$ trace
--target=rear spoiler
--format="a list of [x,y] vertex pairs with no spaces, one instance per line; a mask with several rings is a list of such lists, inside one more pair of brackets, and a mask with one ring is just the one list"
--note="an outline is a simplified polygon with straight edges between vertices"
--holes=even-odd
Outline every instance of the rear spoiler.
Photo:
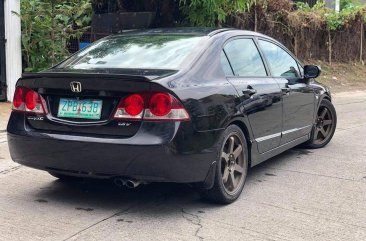
[[116,78],[125,80],[144,81],[150,81],[161,76],[154,76],[146,75],[148,76],[136,75],[117,74],[103,73],[79,73],[57,72],[40,72],[38,73],[23,73],[21,78],[23,79],[40,78],[44,77],[49,78],[61,78],[59,77],[68,78],[75,78],[73,77],[82,78],[96,78],[97,76],[101,78],[105,78],[116,79]]
[[31,78],[50,77],[48,78],[61,77],[75,77],[86,78],[90,77],[97,78],[95,77],[109,78],[114,78],[130,80],[139,81],[149,81],[174,74],[178,72],[178,70],[162,69],[122,69],[118,70],[114,69],[108,69],[86,72],[72,72],[62,71],[58,72],[55,68],[41,72],[35,73],[23,73],[22,78],[26,79]]

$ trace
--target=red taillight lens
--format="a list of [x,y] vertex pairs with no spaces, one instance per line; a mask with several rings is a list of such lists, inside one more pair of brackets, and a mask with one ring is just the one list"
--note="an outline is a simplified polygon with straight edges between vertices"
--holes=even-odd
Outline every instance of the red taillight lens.
[[114,115],[115,120],[116,119],[141,119],[142,117],[143,112],[144,108],[144,96],[140,94],[132,94],[121,100]]
[[39,94],[36,92],[30,90],[26,92],[25,99],[25,104],[27,109],[31,111],[34,110],[37,105],[41,103],[39,98]]
[[114,115],[114,119],[133,119],[138,120],[163,121],[180,121],[189,120],[190,118],[187,112],[183,106],[181,102],[171,95],[167,93],[161,92],[157,92],[149,94],[145,93],[141,94],[133,94],[128,96],[121,100]]
[[17,87],[14,94],[13,105],[13,110],[25,112],[35,113],[40,114],[44,114],[46,113],[45,104],[45,100],[36,92],[30,89],[23,87]]
[[136,116],[140,114],[143,111],[144,107],[144,100],[142,96],[138,94],[134,94],[129,96],[125,99],[124,100],[124,106],[126,113],[132,116]]
[[17,110],[21,108],[22,104],[25,104],[23,103],[24,95],[24,91],[22,87],[17,87],[14,94],[13,103],[13,108]]
[[172,107],[172,99],[170,95],[166,93],[156,93],[152,95],[150,99],[149,108],[152,114],[156,116],[164,116],[168,114],[171,111]]

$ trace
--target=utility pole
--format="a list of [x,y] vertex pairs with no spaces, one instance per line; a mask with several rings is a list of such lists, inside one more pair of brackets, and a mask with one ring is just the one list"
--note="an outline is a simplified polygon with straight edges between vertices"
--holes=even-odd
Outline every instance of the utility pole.
[[335,11],[338,12],[340,11],[340,0],[335,0]]
[[22,66],[21,43],[21,21],[19,17],[12,12],[20,13],[20,0],[5,0],[4,3],[5,27],[5,35],[6,67],[7,95],[7,98],[10,102],[13,98],[13,94],[15,90],[15,86],[17,81],[21,76],[22,72]]

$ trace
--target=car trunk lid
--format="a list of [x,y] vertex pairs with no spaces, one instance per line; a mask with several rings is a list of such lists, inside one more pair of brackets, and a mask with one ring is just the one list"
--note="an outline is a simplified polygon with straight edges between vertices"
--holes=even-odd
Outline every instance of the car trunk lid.
[[[128,121],[114,120],[113,117],[114,112],[121,98],[133,93],[149,92],[151,88],[151,77],[132,75],[91,74],[57,73],[42,73],[38,74],[28,74],[23,76],[18,83],[18,85],[32,89],[38,92],[46,101],[48,113],[44,118],[35,118],[34,114],[27,114],[27,125],[35,131],[52,132],[68,134],[90,135],[95,136],[102,135],[126,137],[133,136],[138,130],[141,124],[141,120]],[[74,103],[82,103],[90,101],[97,101],[100,105],[101,109],[99,114],[99,118],[95,119],[80,118],[60,116],[59,108],[62,101],[69,100]],[[72,90],[71,83],[80,83],[81,87],[80,93]],[[79,107],[78,111],[81,111]]]

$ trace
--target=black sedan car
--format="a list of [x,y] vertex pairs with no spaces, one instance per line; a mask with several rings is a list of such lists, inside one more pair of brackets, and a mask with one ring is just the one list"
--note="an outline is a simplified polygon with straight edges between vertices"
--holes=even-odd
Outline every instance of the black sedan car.
[[329,89],[314,80],[320,73],[320,67],[303,64],[281,44],[270,37],[253,32],[231,29],[154,29],[111,36],[100,40],[46,71],[34,74],[26,74],[18,81],[13,102],[13,110],[8,125],[8,140],[11,156],[14,161],[30,167],[44,170],[61,179],[76,177],[107,178],[130,187],[149,182],[167,182],[190,183],[199,188],[208,199],[223,203],[230,203],[238,198],[244,186],[248,169],[286,150],[301,144],[311,148],[320,148],[329,143],[335,131],[337,120]]

